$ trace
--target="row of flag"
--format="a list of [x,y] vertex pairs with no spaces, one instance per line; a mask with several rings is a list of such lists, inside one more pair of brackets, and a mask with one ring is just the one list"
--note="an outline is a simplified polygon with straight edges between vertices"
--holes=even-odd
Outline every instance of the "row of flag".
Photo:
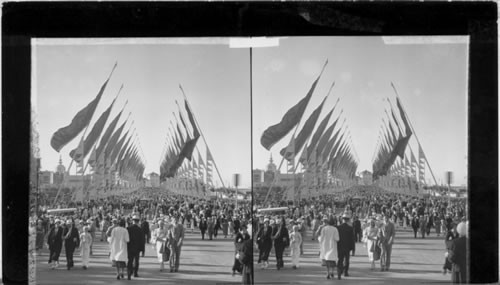
[[[193,112],[187,99],[184,99],[182,108],[176,100],[175,102],[178,108],[177,113],[173,113],[175,120],[175,125],[171,120],[167,135],[166,142],[160,162],[160,181],[163,187],[190,196],[204,196],[208,195],[207,189],[214,187],[214,175],[215,163],[212,154],[207,146],[204,160],[197,146],[197,142],[201,135],[201,133]],[[181,85],[179,86],[183,94],[185,95]],[[187,116],[187,121],[184,113],[184,111]]]
[[[355,177],[358,164],[352,146],[347,139],[348,135],[345,128],[342,129],[345,118],[341,126],[339,126],[340,117],[344,110],[341,110],[333,122],[329,125],[330,120],[336,108],[340,98],[338,98],[334,106],[321,121],[316,129],[315,128],[325,104],[335,83],[332,84],[327,94],[320,104],[316,107],[306,120],[300,131],[296,134],[296,130],[287,146],[281,149],[280,154],[289,162],[288,172],[295,172],[297,167],[295,165],[295,158],[299,156],[299,161],[305,170],[311,172],[320,173],[327,172],[330,176],[342,179],[351,179]],[[315,89],[328,62],[326,61],[320,74],[313,83],[305,97],[287,111],[279,123],[271,126],[266,129],[261,136],[261,144],[265,149],[269,150],[295,128],[299,125]]]
[[[65,146],[76,138],[83,132],[81,139],[77,147],[69,152],[70,158],[77,163],[78,173],[84,173],[88,165],[95,174],[101,174],[104,180],[105,175],[110,175],[117,174],[121,177],[126,177],[127,179],[137,181],[142,179],[145,168],[143,160],[136,143],[134,133],[135,129],[131,130],[133,122],[129,124],[128,130],[126,129],[131,113],[129,113],[128,117],[120,123],[126,104],[122,108],[109,124],[107,124],[123,86],[121,86],[116,96],[111,103],[98,118],[88,133],[87,132],[95,112],[104,94],[111,76],[118,64],[115,64],[111,73],[99,90],[97,96],[74,116],[70,124],[57,130],[53,135],[50,142],[52,147],[55,151],[60,152]],[[88,155],[89,157],[85,162]]]
[[377,181],[378,177],[387,175],[389,171],[393,166],[397,158],[405,159],[405,151],[409,141],[413,133],[409,124],[408,120],[401,103],[398,97],[396,97],[396,103],[399,114],[399,121],[398,119],[391,102],[387,97],[387,101],[390,106],[390,115],[386,110],[387,122],[383,119],[381,134],[379,134],[379,139],[378,148],[373,164],[373,179]]

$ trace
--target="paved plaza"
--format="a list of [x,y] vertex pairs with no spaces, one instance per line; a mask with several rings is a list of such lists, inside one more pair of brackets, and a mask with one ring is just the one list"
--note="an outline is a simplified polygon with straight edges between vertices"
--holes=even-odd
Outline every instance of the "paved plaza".
[[64,249],[61,253],[59,267],[52,271],[48,265],[48,250],[44,249],[41,256],[37,256],[36,280],[38,284],[48,284],[52,285],[61,284],[175,284],[230,284],[241,283],[241,275],[232,276],[231,268],[233,264],[234,252],[233,240],[229,238],[225,239],[219,235],[217,240],[202,240],[198,230],[191,234],[190,230],[186,230],[185,241],[182,248],[179,271],[175,273],[170,273],[166,264],[167,269],[160,273],[155,251],[151,245],[147,243],[145,257],[140,258],[139,278],[132,277],[132,280],[116,280],[116,269],[112,268],[108,256],[108,243],[100,241],[100,235],[98,234],[96,243],[93,247],[93,254],[90,260],[90,266],[86,271],[82,268],[78,251],[74,254],[75,267],[69,271],[67,270]]
[[[290,256],[284,256],[285,268],[277,271],[273,250],[270,259],[269,268],[262,270],[259,265],[255,265],[255,284],[384,284],[429,284],[450,283],[450,274],[442,275],[442,268],[444,261],[444,240],[442,236],[438,238],[433,229],[430,236],[423,239],[419,238],[415,239],[412,231],[398,228],[396,235],[391,261],[391,269],[387,272],[380,272],[380,264],[376,262],[376,270],[371,272],[367,254],[367,250],[363,243],[356,243],[356,249],[355,256],[351,256],[350,261],[349,277],[342,276],[342,280],[338,280],[335,270],[335,280],[326,280],[326,267],[322,267],[319,258],[319,246],[317,241],[312,241],[311,230],[306,233],[304,248],[304,254],[300,259],[301,264],[299,269],[292,269]],[[254,259],[258,259],[257,251]]]

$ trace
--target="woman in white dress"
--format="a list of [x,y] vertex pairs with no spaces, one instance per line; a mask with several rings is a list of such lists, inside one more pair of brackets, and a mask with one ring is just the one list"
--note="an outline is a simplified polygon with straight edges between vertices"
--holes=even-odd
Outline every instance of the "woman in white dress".
[[168,233],[167,226],[166,226],[164,221],[160,219],[159,223],[159,227],[155,229],[152,235],[153,242],[155,245],[158,261],[160,264],[160,271],[163,271],[164,269],[163,253],[161,252],[160,251],[162,247],[165,243],[167,239]]
[[[117,274],[117,279],[124,278],[124,273],[128,259],[127,243],[130,241],[129,234],[125,226],[125,220],[121,219],[118,224],[118,226],[113,229],[111,233],[110,242],[111,253],[110,256],[110,260],[116,262]],[[121,268],[121,273],[119,272]]]
[[328,221],[328,224],[322,228],[318,239],[320,244],[320,259],[326,263],[327,271],[327,279],[333,278],[334,273],[334,269],[336,266],[336,261],[338,258],[337,247],[337,243],[339,240],[339,234],[337,228],[334,227],[335,222],[332,216]]
[[371,270],[375,270],[375,259],[374,261],[373,251],[371,251],[372,246],[377,240],[378,239],[377,235],[379,230],[377,226],[376,225],[375,219],[371,219],[369,225],[363,231],[363,240],[366,244],[366,246],[368,253],[368,258],[371,263]]
[[303,240],[301,235],[299,231],[299,226],[295,225],[292,228],[293,232],[290,236],[291,246],[290,245],[291,251],[292,263],[293,267],[291,268],[295,269],[299,268],[300,258],[300,244],[301,244]]

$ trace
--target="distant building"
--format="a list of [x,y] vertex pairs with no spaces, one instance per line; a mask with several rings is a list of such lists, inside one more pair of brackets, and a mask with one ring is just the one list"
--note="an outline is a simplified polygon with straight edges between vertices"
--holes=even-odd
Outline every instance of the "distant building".
[[54,173],[51,171],[40,171],[39,176],[39,185],[43,187],[44,186],[48,186],[54,184]]
[[365,185],[372,185],[373,183],[373,178],[372,173],[367,170],[365,170],[360,173],[361,177],[362,184]]
[[268,187],[272,185],[275,187],[290,187],[298,184],[302,181],[303,177],[303,173],[290,174],[292,173],[281,173],[273,161],[272,156],[271,156],[265,172],[263,170],[255,169],[253,171],[253,177],[254,175],[253,183],[254,187]]
[[150,187],[156,188],[160,186],[160,177],[158,173],[152,172],[147,177],[148,181],[149,179]]
[[264,171],[259,169],[255,169],[252,171],[253,179],[253,183],[262,183],[264,180]]

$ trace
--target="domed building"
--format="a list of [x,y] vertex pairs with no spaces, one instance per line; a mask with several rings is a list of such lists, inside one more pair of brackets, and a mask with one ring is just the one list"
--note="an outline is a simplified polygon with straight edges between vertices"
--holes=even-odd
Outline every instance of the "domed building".
[[277,168],[276,164],[274,164],[272,156],[272,154],[271,154],[269,162],[267,166],[267,168],[264,174],[264,183],[272,183],[277,173],[278,174],[279,174],[279,170],[277,170]]
[[65,167],[62,163],[62,159],[60,155],[59,163],[56,168],[56,172],[54,174],[54,182],[55,184],[59,184],[63,182],[66,173],[66,169]]

